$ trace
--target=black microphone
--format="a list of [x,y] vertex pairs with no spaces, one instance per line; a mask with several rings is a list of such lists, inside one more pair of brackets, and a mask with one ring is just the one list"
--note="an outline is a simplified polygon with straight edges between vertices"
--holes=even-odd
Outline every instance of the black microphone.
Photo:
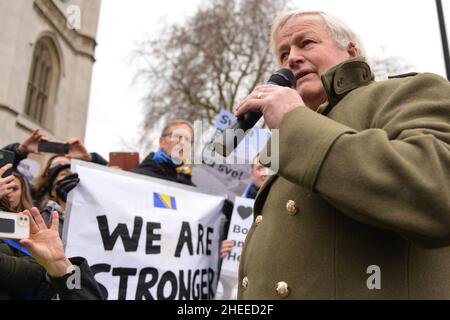
[[[216,139],[214,143],[214,149],[219,154],[226,157],[236,148],[245,136],[245,135],[259,120],[264,115],[260,112],[248,112],[231,124],[229,128],[224,130],[223,134]],[[271,75],[267,83],[286,87],[292,87],[294,82],[294,75],[290,69],[281,69]]]

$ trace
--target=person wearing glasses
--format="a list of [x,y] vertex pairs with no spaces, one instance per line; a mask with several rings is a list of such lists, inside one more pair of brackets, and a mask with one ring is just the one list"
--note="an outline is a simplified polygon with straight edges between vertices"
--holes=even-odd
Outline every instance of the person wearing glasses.
[[191,170],[189,166],[191,151],[193,141],[194,133],[192,125],[188,121],[182,120],[175,120],[168,123],[162,131],[159,141],[160,149],[156,152],[151,152],[142,162],[137,169],[133,170],[134,172],[145,175],[184,184],[194,186],[191,177]]

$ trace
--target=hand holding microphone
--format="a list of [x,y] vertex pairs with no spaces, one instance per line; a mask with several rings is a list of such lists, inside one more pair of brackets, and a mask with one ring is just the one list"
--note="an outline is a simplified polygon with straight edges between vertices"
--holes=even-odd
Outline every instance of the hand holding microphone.
[[254,90],[237,108],[235,114],[238,118],[222,135],[217,138],[214,144],[215,151],[224,156],[228,156],[239,144],[244,137],[242,131],[247,133],[263,115],[268,126],[272,129],[278,127],[285,114],[297,107],[304,104],[298,92],[292,88],[294,80],[294,74],[288,69],[281,69],[272,75],[269,80],[268,84],[257,86]]

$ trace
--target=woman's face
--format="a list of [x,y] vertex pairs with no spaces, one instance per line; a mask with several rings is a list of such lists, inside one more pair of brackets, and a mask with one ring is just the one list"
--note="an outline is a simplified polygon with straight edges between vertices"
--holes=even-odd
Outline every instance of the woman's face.
[[19,208],[21,199],[22,192],[22,188],[20,180],[16,177],[14,177],[14,180],[12,184],[12,192],[6,196],[9,206],[11,210],[17,212]]

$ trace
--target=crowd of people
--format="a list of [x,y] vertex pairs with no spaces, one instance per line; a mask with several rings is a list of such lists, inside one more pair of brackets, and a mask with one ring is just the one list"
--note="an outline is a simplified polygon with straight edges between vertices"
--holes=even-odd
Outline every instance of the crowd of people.
[[[62,241],[61,242],[68,193],[80,183],[79,175],[70,171],[72,158],[107,166],[108,161],[96,153],[90,153],[78,138],[68,140],[69,150],[68,154],[53,154],[48,160],[42,171],[33,183],[17,170],[19,163],[31,153],[39,154],[38,145],[40,140],[48,140],[37,129],[24,142],[11,144],[2,149],[15,153],[14,163],[0,168],[0,210],[27,215],[31,222],[30,237],[21,241],[0,239],[0,299],[52,299],[58,294],[61,299],[103,299],[102,294],[98,287],[86,260],[82,257],[70,258],[65,257]],[[163,129],[159,141],[160,149],[150,153],[133,172],[140,174],[195,187],[192,181],[191,170],[188,161],[194,134],[192,125],[188,121],[177,120],[169,122]],[[266,175],[266,169],[259,164],[257,156],[252,166],[252,182],[242,196],[254,198]],[[78,266],[83,276],[82,280],[84,284],[82,290],[68,290],[66,283],[71,274],[73,264]],[[221,234],[226,235],[234,204],[226,199],[222,210],[226,222]],[[233,244],[231,240],[223,240],[221,246],[221,259],[231,251]],[[14,172],[9,176],[3,177],[11,167]]]
[[[6,165],[0,169],[0,211],[27,214],[31,222],[30,237],[21,241],[4,239],[0,239],[0,299],[52,299],[59,293],[61,298],[77,297],[77,291],[70,291],[69,295],[65,295],[66,286],[59,285],[63,276],[71,273],[67,268],[63,271],[54,272],[55,266],[61,263],[59,256],[50,257],[53,253],[64,253],[61,238],[68,193],[77,186],[80,180],[77,174],[70,172],[70,159],[78,159],[106,165],[107,161],[95,153],[89,154],[79,139],[71,139],[67,142],[69,146],[69,154],[55,154],[49,158],[43,170],[33,183],[26,178],[18,169],[18,164],[32,153],[39,154],[38,145],[41,140],[48,140],[36,129],[25,141],[6,146],[2,149],[14,153],[14,163]],[[97,290],[97,294],[91,294],[91,298],[101,298]],[[12,167],[13,173],[8,176],[4,175]]]

